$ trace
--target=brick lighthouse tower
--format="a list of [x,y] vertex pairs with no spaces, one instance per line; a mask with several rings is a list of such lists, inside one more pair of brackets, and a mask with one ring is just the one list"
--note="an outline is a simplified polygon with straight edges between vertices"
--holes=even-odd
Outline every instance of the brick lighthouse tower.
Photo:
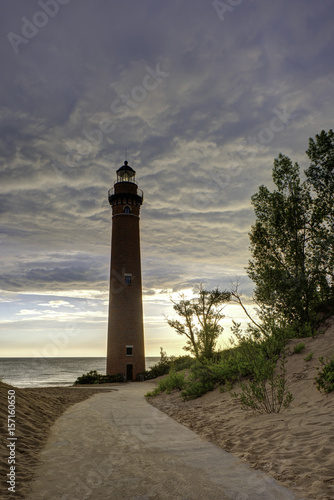
[[119,373],[124,374],[127,380],[134,380],[138,374],[145,370],[144,336],[143,322],[140,243],[139,219],[140,207],[143,201],[143,193],[137,186],[135,179],[135,171],[125,161],[123,166],[117,170],[117,180],[113,187],[108,194],[109,202],[112,207],[112,236],[111,259],[109,301],[108,337],[107,358],[107,374],[112,375]]

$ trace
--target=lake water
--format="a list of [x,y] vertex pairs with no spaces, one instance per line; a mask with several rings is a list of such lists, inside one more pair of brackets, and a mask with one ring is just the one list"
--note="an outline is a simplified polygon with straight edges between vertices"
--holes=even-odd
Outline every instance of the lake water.
[[[97,370],[100,374],[105,374],[106,366],[106,357],[80,358],[75,358],[0,358],[0,379],[4,382],[19,388],[34,387],[68,386],[73,384],[77,377],[92,370]],[[159,361],[161,357],[145,357],[146,369],[148,369]]]

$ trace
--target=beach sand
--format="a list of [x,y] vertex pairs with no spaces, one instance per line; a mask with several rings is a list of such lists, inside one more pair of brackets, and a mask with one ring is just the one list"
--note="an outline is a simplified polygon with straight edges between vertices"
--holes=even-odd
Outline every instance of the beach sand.
[[[302,353],[289,355],[287,359],[287,376],[290,390],[294,397],[290,408],[279,414],[253,414],[241,409],[239,404],[228,392],[222,393],[217,389],[197,399],[185,402],[180,399],[179,392],[175,391],[169,395],[161,394],[155,398],[150,398],[150,403],[202,436],[238,457],[255,468],[264,471],[287,487],[310,499],[327,500],[334,500],[334,391],[328,395],[320,393],[314,383],[320,356],[334,356],[334,321],[325,333],[315,338],[292,340],[288,345],[291,353],[296,343],[303,342],[306,346]],[[307,362],[303,359],[313,351],[313,358]]]
[[[334,500],[334,392],[327,396],[319,392],[314,383],[314,378],[317,373],[316,367],[320,365],[318,356],[334,356],[334,320],[326,333],[315,338],[298,339],[289,342],[290,352],[297,343],[304,342],[306,346],[302,353],[289,355],[287,359],[287,372],[289,387],[295,398],[290,409],[278,414],[254,415],[241,409],[239,403],[227,393],[222,393],[217,389],[196,400],[183,402],[177,391],[169,395],[163,394],[149,400],[152,404],[197,433],[238,457],[255,468],[263,470],[287,487],[298,492],[308,499],[327,500]],[[38,463],[38,455],[47,439],[50,428],[59,415],[69,406],[83,400],[104,389],[87,387],[16,389],[17,478],[17,490],[14,498],[25,498],[29,489],[29,484]],[[8,473],[6,439],[8,435],[7,424],[7,391],[11,387],[0,382],[0,473],[1,477],[0,498],[7,498],[6,474]],[[312,351],[313,357],[308,363],[303,359]]]
[[[105,390],[94,387],[87,387],[83,388],[67,387],[19,389],[0,382],[0,476],[1,480],[0,487],[0,498],[15,498],[20,499],[25,498],[29,488],[29,483],[38,464],[38,454],[42,450],[48,436],[50,428],[55,421],[69,406],[86,399],[100,391]],[[17,439],[15,448],[16,456],[16,492],[9,497],[6,483],[9,470],[8,460],[9,452],[7,446],[8,428],[7,421],[8,401],[7,397],[9,389],[14,389],[16,398],[16,414],[15,418],[16,424],[15,435]]]

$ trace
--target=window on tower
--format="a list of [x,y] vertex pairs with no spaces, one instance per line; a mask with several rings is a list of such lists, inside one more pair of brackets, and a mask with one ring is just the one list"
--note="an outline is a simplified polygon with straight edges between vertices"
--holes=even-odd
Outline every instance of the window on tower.
[[126,348],[126,356],[133,356],[133,345],[127,345]]
[[129,206],[125,206],[124,209],[124,213],[126,214],[130,214],[130,207]]
[[128,273],[125,273],[124,278],[125,285],[126,284],[131,284],[132,282],[132,274]]

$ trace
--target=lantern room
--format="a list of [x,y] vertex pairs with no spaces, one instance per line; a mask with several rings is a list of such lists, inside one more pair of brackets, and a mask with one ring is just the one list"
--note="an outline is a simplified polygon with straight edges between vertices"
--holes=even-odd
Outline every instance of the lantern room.
[[128,182],[135,183],[135,176],[136,172],[129,166],[127,161],[125,161],[123,166],[118,169],[116,173],[117,173],[117,182]]

